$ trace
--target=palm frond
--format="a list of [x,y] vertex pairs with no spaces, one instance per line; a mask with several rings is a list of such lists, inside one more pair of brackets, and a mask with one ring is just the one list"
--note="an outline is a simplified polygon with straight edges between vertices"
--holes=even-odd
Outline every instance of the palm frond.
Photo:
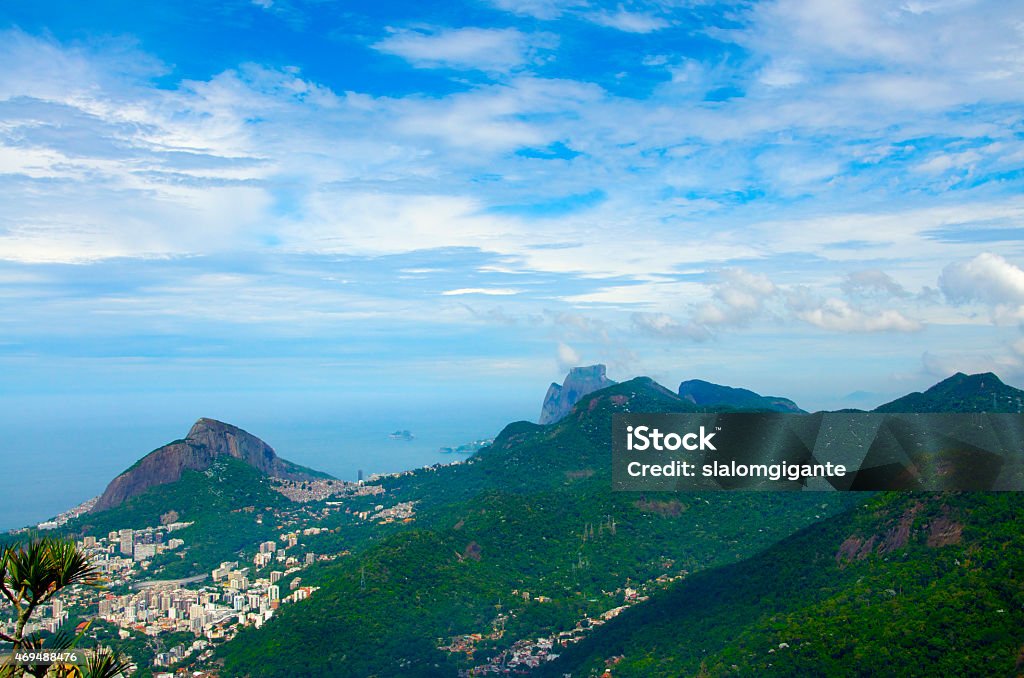
[[44,556],[50,571],[53,575],[53,584],[58,589],[74,584],[96,585],[98,578],[98,570],[87,555],[78,549],[74,541],[66,540],[45,539]]
[[84,678],[117,678],[121,676],[127,676],[131,671],[133,666],[132,662],[122,655],[118,655],[98,648],[96,652],[90,656],[83,668]]

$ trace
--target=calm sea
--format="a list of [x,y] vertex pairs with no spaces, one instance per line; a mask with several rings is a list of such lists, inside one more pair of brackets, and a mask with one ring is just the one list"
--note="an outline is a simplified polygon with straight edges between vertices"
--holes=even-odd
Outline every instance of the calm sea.
[[[391,401],[384,403],[339,404],[336,413],[322,407],[314,411],[288,412],[289,408],[253,407],[247,410],[242,402],[224,417],[204,409],[203,413],[238,425],[272,445],[281,457],[353,481],[361,469],[365,474],[394,472],[466,457],[442,453],[439,449],[495,436],[508,422],[536,417],[537,403],[409,402]],[[0,413],[0,426],[4,432],[0,444],[0,531],[35,524],[102,492],[108,482],[143,455],[168,442],[184,436],[197,416],[183,416],[178,406],[139,413],[138,407],[122,406],[113,400],[107,410],[90,399],[89,416],[47,416],[43,405]],[[390,432],[408,429],[415,437],[411,441],[389,439]]]

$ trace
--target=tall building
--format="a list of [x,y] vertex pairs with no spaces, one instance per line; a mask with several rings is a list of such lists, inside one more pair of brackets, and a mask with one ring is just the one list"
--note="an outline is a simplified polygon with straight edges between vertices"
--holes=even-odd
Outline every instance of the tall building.
[[217,582],[222,579],[228,577],[233,570],[238,567],[238,561],[233,561],[231,562],[222,562],[219,568],[212,571],[212,577],[214,582]]
[[121,529],[118,534],[120,542],[120,551],[122,555],[133,555],[134,539],[134,532],[130,529]]

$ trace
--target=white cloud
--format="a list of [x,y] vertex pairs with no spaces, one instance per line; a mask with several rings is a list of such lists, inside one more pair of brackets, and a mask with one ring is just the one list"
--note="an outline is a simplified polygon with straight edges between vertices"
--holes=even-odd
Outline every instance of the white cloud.
[[712,286],[713,301],[700,306],[695,313],[695,320],[700,324],[713,326],[745,324],[762,312],[765,302],[778,291],[776,287],[765,275],[752,273],[743,269],[733,268],[720,271],[718,275],[720,281]]
[[580,365],[581,359],[577,351],[572,347],[564,343],[560,342],[557,347],[557,361],[560,369],[566,370]]
[[[981,93],[992,100],[1018,100],[1024,78],[1024,63],[1020,51],[1023,10],[1019,5],[983,1],[895,6],[885,0],[837,0],[826,3],[795,0],[755,3],[747,15],[748,28],[728,33],[770,62],[813,64],[813,70],[803,72],[812,82],[826,79],[840,82],[834,92],[843,92],[842,97],[880,99],[899,106],[926,108],[976,100]],[[766,68],[770,85],[774,65]],[[994,12],[1001,20],[991,21]]]
[[[395,132],[416,138],[437,139],[444,143],[446,153],[465,151],[465,155],[452,157],[462,163],[487,165],[480,153],[504,153],[524,147],[542,147],[564,138],[574,122],[578,123],[583,110],[601,103],[605,93],[599,87],[585,83],[517,76],[504,83],[482,87],[441,99],[414,99],[397,104]],[[513,177],[518,181],[525,181],[526,177]]]
[[828,157],[828,153],[808,154],[804,148],[792,148],[786,149],[774,148],[761,153],[756,160],[756,164],[764,176],[764,181],[771,184],[781,194],[786,196],[803,194],[820,187],[822,183],[835,177],[841,173],[842,165],[837,159]]
[[668,27],[670,23],[663,18],[648,13],[628,12],[621,8],[617,11],[613,12],[604,11],[585,14],[585,18],[596,24],[626,32],[644,34],[654,32]]
[[983,303],[992,309],[993,321],[997,323],[1015,323],[1024,321],[1024,270],[999,255],[987,252],[978,255],[970,260],[951,263],[944,268],[939,278],[939,286],[946,298],[953,304]]
[[972,169],[984,156],[978,151],[974,149],[958,153],[937,153],[914,167],[916,171],[935,174],[943,173],[951,169]]
[[762,69],[758,76],[758,81],[766,86],[783,88],[798,85],[804,82],[805,78],[802,65],[797,62],[783,60],[780,62],[772,62]]
[[490,0],[491,4],[500,9],[522,16],[530,16],[544,20],[556,19],[569,9],[584,7],[588,4],[586,0]]
[[921,323],[907,317],[896,309],[886,309],[867,311],[854,307],[847,301],[836,298],[817,299],[805,289],[798,289],[790,293],[787,304],[795,317],[819,328],[831,331],[851,333],[876,332],[915,332],[922,329]]
[[400,29],[393,31],[391,35],[372,45],[376,50],[402,57],[419,68],[446,68],[495,72],[507,72],[538,60],[542,50],[550,50],[557,46],[557,38],[550,34],[539,34],[527,35],[515,29],[470,28],[418,30]]
[[[651,11],[629,11],[621,4],[614,10],[598,9],[601,3],[584,0],[489,0],[491,4],[498,8],[520,16],[528,16],[543,20],[555,20],[569,15],[595,24],[629,33],[646,34],[669,27],[671,22]],[[648,3],[656,10],[662,8],[660,3]]]
[[460,288],[441,292],[442,296],[480,295],[495,296],[509,296],[519,294],[520,290],[509,288]]
[[[774,30],[776,34],[769,36],[778,42],[789,41],[793,48],[813,48],[820,51],[862,59],[867,56],[903,57],[911,57],[911,47],[902,38],[900,29],[895,23],[894,12],[885,12],[878,4],[859,0],[834,0],[828,3],[808,2],[804,0],[780,0],[772,3],[760,3],[753,8],[755,24],[760,31]],[[770,39],[762,34],[762,39]]]
[[971,260],[952,263],[944,268],[939,279],[939,287],[952,303],[963,303],[978,301],[993,305],[1017,305],[1024,304],[1024,270],[999,255],[987,252],[978,255]]
[[[995,86],[982,77],[990,63],[981,58],[941,72],[887,44],[866,52],[872,68],[862,73],[846,69],[856,50],[841,43],[832,51],[814,37],[769,41],[756,21],[749,28],[754,55],[746,64],[686,61],[679,53],[649,60],[649,65],[676,69],[677,81],[659,86],[646,98],[620,98],[593,82],[541,78],[528,72],[546,43],[523,29],[398,30],[379,44],[423,67],[451,66],[511,73],[498,84],[463,84],[454,94],[393,96],[335,91],[291,68],[272,69],[250,64],[177,86],[150,82],[164,67],[136,52],[122,45],[110,54],[19,34],[2,42],[0,145],[0,258],[45,261],[280,251],[378,257],[461,248],[494,255],[495,272],[514,271],[522,280],[454,276],[428,292],[435,297],[506,295],[520,317],[538,313],[537,298],[563,309],[586,303],[612,333],[698,340],[722,329],[782,318],[783,294],[801,283],[813,287],[815,302],[799,309],[803,321],[835,332],[908,331],[921,326],[906,290],[933,283],[942,264],[978,253],[977,243],[946,241],[928,234],[972,225],[1015,226],[1024,214],[1024,201],[992,187],[934,197],[944,168],[981,174],[1024,153],[1009,124],[1016,110],[991,106],[1022,99],[1016,87],[989,93],[1016,79],[1016,62],[1009,58]],[[600,205],[552,218],[493,207],[541,204],[596,190],[608,194]],[[951,301],[969,278],[974,300],[1015,311],[1022,301],[996,301],[965,268],[946,294]],[[594,8],[575,3],[533,3],[532,11],[593,21]],[[747,96],[708,105],[703,94],[725,84],[748,88]],[[571,159],[522,157],[524,146],[541,153],[558,142],[579,154]],[[839,285],[851,299],[833,300],[837,264],[854,272]],[[902,302],[898,309],[873,309],[869,303],[886,294]],[[891,25],[896,34],[916,32],[915,14]],[[724,268],[711,286],[692,281]],[[993,27],[991,37],[1006,46],[1004,27]],[[960,115],[960,101],[973,102],[971,117]],[[577,336],[553,331],[553,336],[577,343]],[[1011,241],[1003,254],[1024,255]],[[760,273],[730,269],[739,261]],[[999,139],[989,150],[979,139]]]

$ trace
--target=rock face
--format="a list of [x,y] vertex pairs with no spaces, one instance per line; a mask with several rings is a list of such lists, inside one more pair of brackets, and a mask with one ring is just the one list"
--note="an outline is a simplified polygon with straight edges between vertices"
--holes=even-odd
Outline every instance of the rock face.
[[93,512],[112,508],[154,486],[178,481],[185,470],[203,471],[209,467],[217,456],[230,456],[239,459],[267,475],[292,480],[308,480],[319,476],[278,457],[268,444],[238,427],[211,419],[201,418],[193,426],[185,439],[176,441],[159,448],[148,454],[110,483],[93,508]]
[[606,378],[606,367],[602,363],[590,366],[572,368],[561,386],[556,383],[551,384],[545,397],[539,421],[541,425],[554,423],[565,417],[582,397],[597,390],[611,386],[617,383]]
[[681,383],[678,392],[680,397],[702,407],[730,407],[735,409],[802,413],[803,411],[793,401],[786,398],[774,396],[763,396],[747,389],[724,386],[701,380],[689,380]]

